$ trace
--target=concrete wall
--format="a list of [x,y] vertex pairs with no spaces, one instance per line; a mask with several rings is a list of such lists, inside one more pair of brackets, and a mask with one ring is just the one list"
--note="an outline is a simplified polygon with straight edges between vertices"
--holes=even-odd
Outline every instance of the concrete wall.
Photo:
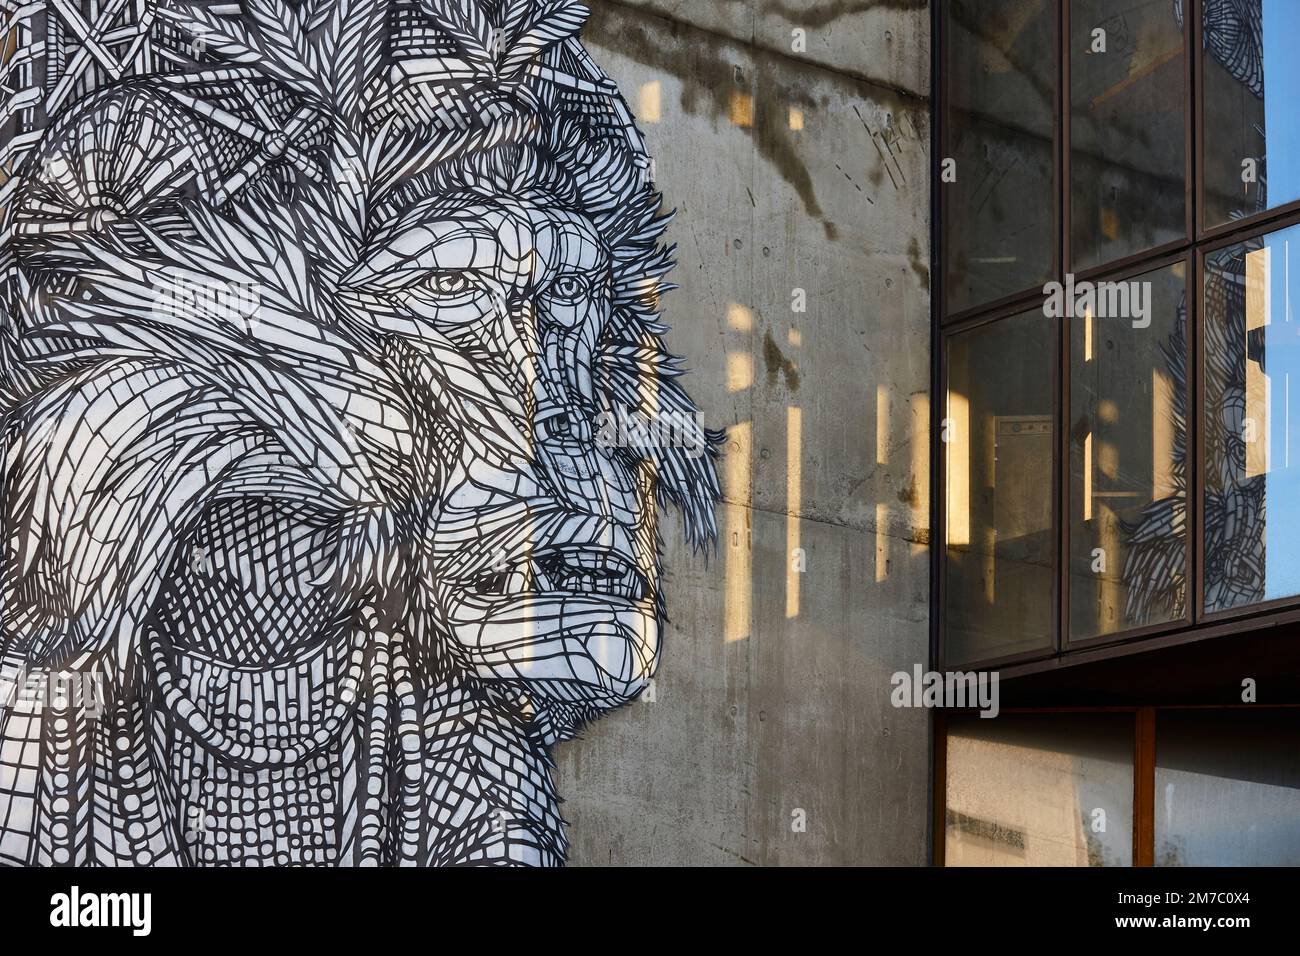
[[[728,427],[719,551],[698,557],[669,534],[666,583],[671,622],[653,700],[638,701],[559,753],[559,783],[573,840],[572,864],[923,864],[927,858],[929,730],[926,713],[889,706],[890,674],[926,662],[928,638],[929,203],[928,12],[923,2],[814,2],[810,0],[593,0],[586,46],[626,93],[648,138],[668,205],[677,208],[678,290],[667,299],[672,346],[691,366],[690,386],[712,425]],[[807,30],[807,51],[792,53],[792,29]],[[807,312],[792,311],[796,288],[806,291]],[[806,572],[794,573],[795,548],[806,554]]]

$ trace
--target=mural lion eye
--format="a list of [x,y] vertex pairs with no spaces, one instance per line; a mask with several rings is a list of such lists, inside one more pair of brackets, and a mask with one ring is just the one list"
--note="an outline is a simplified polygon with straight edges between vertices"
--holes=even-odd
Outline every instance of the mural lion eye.
[[584,277],[579,275],[571,274],[561,276],[554,280],[548,291],[550,297],[564,304],[574,304],[588,295],[590,290],[590,282]]
[[475,288],[474,284],[466,274],[461,272],[437,272],[421,283],[426,291],[440,297],[457,297],[466,295],[472,292]]

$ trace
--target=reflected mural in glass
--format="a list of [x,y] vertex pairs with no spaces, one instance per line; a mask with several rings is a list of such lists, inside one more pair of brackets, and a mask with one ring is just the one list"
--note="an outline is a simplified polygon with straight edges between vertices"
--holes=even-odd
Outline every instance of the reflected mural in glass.
[[1070,73],[1071,129],[1070,155],[1071,251],[1076,271],[1126,257],[1186,236],[1185,123],[1186,63],[1183,26],[1169,0],[1074,0],[1070,7]]
[[1186,265],[1180,262],[1121,282],[1130,293],[1130,314],[1112,315],[1091,309],[1070,321],[1070,636],[1075,640],[1183,618],[1186,612],[1186,412],[1187,408]]
[[1155,793],[1155,865],[1162,866],[1300,866],[1300,712],[1293,709],[1217,711],[1163,711],[1158,715]]
[[1204,284],[1204,486],[1205,611],[1212,612],[1300,594],[1300,423],[1300,320],[1292,303],[1300,304],[1300,227],[1292,227],[1206,254]]
[[1300,59],[1293,48],[1300,31],[1300,4],[1293,0],[1203,0],[1203,93],[1202,98],[1204,193],[1202,197],[1204,226],[1213,227],[1300,199],[1300,110],[1295,109],[1300,92]]
[[1103,714],[1004,714],[995,719],[962,716],[949,719],[946,764],[945,864],[949,866],[1127,866],[1132,864],[1133,795],[1133,715],[1107,712]]
[[950,0],[942,7],[945,57],[941,72],[944,81],[945,149],[955,181],[942,181],[946,308],[950,315],[1044,284],[1053,269],[1054,227],[1054,106],[1056,95],[1054,44],[1056,4],[1050,0]]
[[944,435],[946,504],[945,652],[948,663],[984,660],[1053,646],[1054,534],[1052,487],[1054,453],[1053,389],[1057,326],[1040,309],[995,321],[952,335],[947,344],[947,403]]

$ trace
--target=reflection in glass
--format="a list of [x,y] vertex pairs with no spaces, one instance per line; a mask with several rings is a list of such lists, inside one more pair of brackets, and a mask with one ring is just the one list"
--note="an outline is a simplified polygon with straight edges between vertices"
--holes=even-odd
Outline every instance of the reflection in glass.
[[1126,281],[1145,304],[1145,316],[1095,317],[1092,310],[1071,321],[1070,426],[1070,638],[1089,638],[1135,627],[1181,619],[1185,616],[1186,506],[1186,267],[1179,263]]
[[1038,309],[951,336],[947,345],[948,387],[944,442],[946,462],[946,519],[945,648],[948,663],[984,660],[1029,650],[1048,649],[1052,646],[1053,554],[1053,377],[1056,325]]
[[1291,303],[1300,303],[1300,227],[1293,227],[1207,254],[1204,283],[1205,427],[1205,610],[1216,611],[1300,594],[1300,442],[1300,320]]
[[1042,284],[1051,277],[1054,244],[1053,133],[1055,91],[1054,6],[1053,0],[951,0],[943,5],[946,59],[941,74],[945,82],[946,158],[955,160],[956,181],[943,183],[947,310],[954,314]]
[[1004,714],[995,719],[968,717],[950,718],[947,751],[945,863],[950,866],[1128,866],[1132,863],[1133,755],[1132,714]]
[[1185,236],[1185,62],[1183,30],[1168,0],[1074,0],[1070,8],[1071,167],[1070,171],[1071,245],[1074,268],[1080,270],[1150,249]]
[[1291,709],[1259,710],[1163,711],[1156,718],[1155,863],[1162,866],[1243,866],[1300,865],[1300,712]]
[[1204,225],[1214,226],[1300,199],[1300,110],[1295,109],[1300,90],[1300,59],[1293,48],[1300,31],[1300,4],[1294,0],[1203,0],[1204,48],[1202,120],[1204,124]]

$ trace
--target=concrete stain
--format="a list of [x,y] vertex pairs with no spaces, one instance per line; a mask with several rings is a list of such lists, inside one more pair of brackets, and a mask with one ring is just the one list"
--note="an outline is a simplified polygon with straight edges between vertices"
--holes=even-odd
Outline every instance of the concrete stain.
[[916,479],[916,475],[911,475],[909,481],[908,486],[897,491],[897,497],[900,502],[910,506],[915,507],[919,499]]
[[767,0],[763,7],[765,13],[776,14],[789,21],[815,27],[822,27],[842,18],[876,9],[903,11],[926,9],[930,0],[839,0],[835,2],[822,2],[809,9],[785,0]]
[[765,330],[763,348],[763,353],[767,376],[768,386],[775,386],[779,375],[784,375],[786,386],[792,392],[797,392],[800,384],[800,376],[794,363],[783,354],[773,337],[770,330]]
[[[685,112],[732,124],[735,97],[746,96],[746,123],[736,127],[748,131],[760,156],[768,160],[799,197],[808,216],[821,221],[827,238],[835,241],[840,231],[821,206],[809,167],[799,155],[797,134],[789,128],[789,111],[792,106],[815,107],[818,103],[808,92],[777,80],[782,71],[768,63],[779,59],[775,54],[746,46],[744,56],[756,60],[751,76],[733,62],[742,45],[712,34],[685,28],[678,22],[607,3],[593,3],[583,39],[590,45],[615,50],[647,68],[671,74],[683,82],[679,105]],[[907,112],[910,107],[888,89],[873,90],[873,99],[886,101],[895,112]],[[878,4],[843,3],[829,5],[840,10],[831,20]],[[880,179],[879,170],[872,170],[872,181]]]
[[928,290],[930,283],[930,273],[929,268],[921,254],[919,243],[916,237],[912,237],[909,241],[907,251],[908,258],[912,269],[919,279],[922,288]]

